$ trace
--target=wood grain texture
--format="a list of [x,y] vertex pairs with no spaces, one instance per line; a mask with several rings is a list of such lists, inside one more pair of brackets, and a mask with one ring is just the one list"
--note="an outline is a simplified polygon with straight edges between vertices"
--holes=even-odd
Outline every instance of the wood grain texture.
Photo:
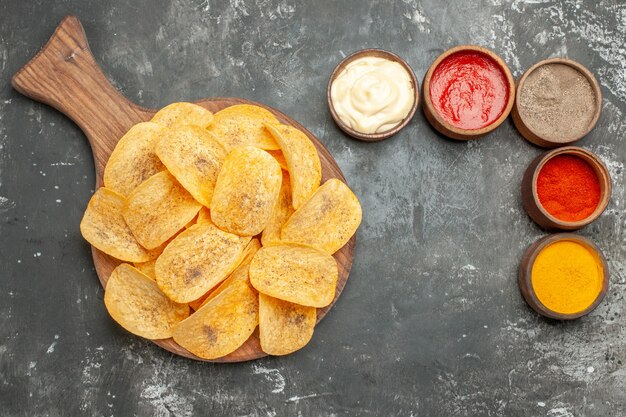
[[[68,16],[61,22],[48,42],[37,55],[15,74],[11,80],[13,87],[26,96],[54,107],[69,117],[83,130],[92,148],[96,173],[96,187],[101,185],[106,162],[121,137],[135,124],[150,120],[157,110],[144,108],[131,102],[112,86],[96,62],[90,50],[82,25],[76,17]],[[322,182],[334,177],[346,181],[336,162],[327,150],[311,132],[282,112],[265,105],[241,98],[209,98],[194,102],[210,111],[215,112],[236,104],[253,104],[265,108],[274,114],[281,123],[290,125],[304,132],[317,148],[322,167]],[[354,256],[355,236],[334,255],[338,265],[339,273],[335,298],[329,306],[318,310],[318,322],[324,317],[340,296],[346,284]],[[267,355],[260,348],[258,330],[238,350],[222,358],[209,362],[238,362],[256,359]],[[103,288],[119,261],[92,247],[92,252],[96,271]],[[204,360],[189,352],[170,339],[153,341],[159,346],[178,355],[198,360]]]
[[52,106],[72,119],[86,135],[92,148],[98,183],[100,186],[105,164],[116,143],[127,130],[136,123],[150,119],[155,111],[140,107],[129,101],[112,86],[96,62],[90,50],[82,25],[76,17],[68,16],[61,22],[48,42],[39,53],[12,77],[12,86],[21,93],[36,100]]

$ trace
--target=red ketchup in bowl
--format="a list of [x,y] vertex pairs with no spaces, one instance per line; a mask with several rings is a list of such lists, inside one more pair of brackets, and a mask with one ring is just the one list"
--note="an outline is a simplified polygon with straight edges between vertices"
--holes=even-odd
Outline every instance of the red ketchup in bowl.
[[445,58],[435,69],[430,80],[429,94],[434,108],[442,119],[456,128],[468,130],[477,130],[488,126],[495,122],[505,110],[509,97],[509,84],[505,73],[499,64],[491,57],[478,51],[467,50],[457,52]]

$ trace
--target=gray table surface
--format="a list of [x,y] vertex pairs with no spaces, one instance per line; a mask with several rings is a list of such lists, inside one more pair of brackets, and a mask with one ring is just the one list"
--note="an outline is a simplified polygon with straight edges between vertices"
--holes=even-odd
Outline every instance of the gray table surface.
[[[374,2],[285,0],[177,1],[0,1],[0,416],[136,415],[285,416],[626,416],[626,232],[624,168],[626,157],[626,2],[611,0],[595,1],[503,0],[467,1],[411,0]],[[59,112],[19,95],[9,84],[10,76],[37,52],[66,13],[78,15],[85,28],[95,57],[115,86],[134,101],[150,107],[211,96],[235,96],[260,101],[286,112],[313,132],[334,155],[364,207],[353,269],[343,296],[316,329],[312,342],[297,354],[232,365],[198,363],[175,356],[122,330],[107,314],[87,243],[79,236],[79,221],[95,184],[91,152],[81,131]],[[599,220],[579,232],[595,241],[607,254],[611,275],[610,289],[604,302],[589,316],[570,323],[548,322],[529,310],[515,285],[519,260],[526,246],[545,234],[527,217],[520,203],[520,178],[528,163],[542,151],[521,139],[510,120],[480,141],[461,143],[437,136],[420,111],[406,129],[390,140],[370,144],[348,139],[333,124],[324,96],[329,73],[344,55],[364,47],[383,47],[404,56],[421,80],[429,65],[444,50],[460,43],[476,43],[493,49],[505,59],[516,77],[539,59],[563,55],[579,61],[596,73],[604,95],[601,120],[580,145],[597,153],[611,170],[614,188],[612,202]]]

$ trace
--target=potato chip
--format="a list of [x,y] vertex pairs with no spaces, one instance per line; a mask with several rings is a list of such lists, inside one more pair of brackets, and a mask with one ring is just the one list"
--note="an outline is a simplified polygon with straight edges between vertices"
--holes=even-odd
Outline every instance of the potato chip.
[[243,236],[252,236],[262,232],[269,220],[277,200],[282,180],[282,172],[276,160],[263,150],[249,146],[237,148],[228,154],[219,174],[211,203],[211,218],[214,223],[223,230]]
[[258,323],[258,296],[246,281],[238,281],[231,285],[216,297],[189,317],[178,324],[173,331],[173,338],[180,345],[192,353],[204,359],[215,359],[226,355],[236,350],[251,336]]
[[269,154],[273,156],[279,164],[282,170],[288,171],[288,167],[287,162],[282,151],[278,150],[266,150]]
[[194,219],[186,224],[185,227],[176,232],[175,234],[159,246],[155,248],[148,251],[150,256],[150,260],[155,262],[157,258],[161,255],[163,251],[172,240],[179,234],[183,231],[195,224],[191,222],[195,220],[195,217]]
[[156,259],[154,259],[149,261],[143,262],[136,262],[133,264],[135,268],[148,277],[152,280],[156,282],[156,276],[155,269]]
[[81,222],[81,233],[96,247],[123,261],[111,274],[105,292],[105,304],[112,318],[130,332],[148,339],[174,339],[180,346],[205,359],[229,358],[245,351],[264,352],[274,355],[285,355],[304,347],[311,339],[317,319],[317,308],[329,307],[337,294],[338,266],[332,254],[348,241],[361,223],[361,208],[357,199],[345,184],[333,179],[320,187],[322,172],[316,142],[298,129],[281,123],[272,112],[260,105],[235,105],[213,114],[202,106],[182,102],[169,105],[157,112],[151,120],[134,126],[120,140],[104,170],[104,187],[95,193]]
[[290,302],[306,306],[317,307],[323,307],[329,305],[334,298],[338,276],[338,269],[335,259],[324,251],[308,246],[293,244],[282,244],[280,245],[262,247],[257,253],[250,264],[249,276],[251,284],[261,293]]
[[[150,260],[143,262],[134,262],[133,265],[134,267],[154,281],[156,281],[155,266],[156,260],[161,254],[167,245],[181,232],[187,229],[182,229],[180,231],[161,245],[158,247],[147,251],[149,252]],[[187,226],[184,227],[187,228]]]
[[151,121],[165,127],[193,125],[203,128],[209,126],[213,119],[213,114],[208,110],[196,104],[185,102],[180,102],[176,103],[173,103],[159,110],[153,117]]
[[156,145],[155,152],[169,171],[188,192],[200,203],[208,207],[211,201],[216,180],[222,164],[226,156],[226,152],[221,144],[216,140],[214,136],[204,129],[197,126],[178,126],[174,129],[165,129],[162,133],[160,141]]
[[249,268],[249,262],[241,265],[230,274],[228,278],[221,282],[217,287],[213,289],[200,299],[197,301],[200,301],[196,310],[200,308],[205,305],[221,293],[232,284],[239,281],[244,281],[249,282],[249,278],[248,274]]
[[249,264],[257,252],[261,248],[261,244],[257,238],[252,238],[248,243],[242,252],[238,261],[234,267],[229,271],[229,276],[238,268],[243,265]]
[[173,300],[182,303],[187,303],[197,299],[225,279],[242,259],[244,249],[250,240],[250,237],[241,237],[221,230],[211,224],[205,223],[195,225],[186,230],[176,237],[165,249],[156,262],[156,276],[158,285],[165,294]]
[[128,196],[137,186],[155,174],[166,169],[154,152],[162,128],[157,124],[150,122],[143,122],[135,125],[120,139],[110,156],[104,170],[103,181],[106,187],[124,196]]
[[316,322],[316,308],[299,305],[265,295],[260,292],[259,297],[259,334],[261,347],[264,352],[271,355],[285,355],[298,350],[305,346],[311,340]]
[[187,229],[192,226],[196,224],[198,219],[199,211],[198,214],[197,214],[185,225],[185,229]]
[[279,146],[271,135],[264,126],[264,123],[276,124],[280,123],[271,112],[261,107],[253,105],[242,104],[228,107],[216,113],[212,124],[208,128],[229,152],[235,148],[241,146],[254,146],[262,149],[275,150],[279,149]]
[[188,305],[175,303],[166,297],[159,289],[156,283],[136,269],[127,264],[120,264],[112,273],[107,283],[104,298],[105,305],[112,318],[120,325],[133,334],[149,339],[165,339],[171,337],[174,326],[189,315]]
[[248,263],[250,263],[252,259],[260,248],[261,248],[261,243],[258,239],[254,238],[250,240],[250,241],[244,250],[243,255],[243,257],[241,261],[241,264]]
[[362,215],[361,207],[357,198],[345,183],[337,179],[330,179],[315,191],[309,200],[297,210],[293,214],[282,227],[281,239],[285,241],[305,244],[323,249],[330,254],[334,253],[346,244],[356,231],[361,221]]
[[205,207],[202,207],[197,215],[196,224],[209,223],[213,224],[212,223],[212,222],[209,209]]
[[249,282],[248,272],[250,263],[255,254],[262,247],[258,239],[252,239],[244,251],[243,258],[241,262],[234,271],[230,274],[228,278],[223,281],[215,288],[211,290],[197,300],[189,304],[195,310],[200,308],[220,293],[234,281],[243,280]]
[[248,244],[240,256],[241,259],[231,273],[229,273],[228,278],[223,281],[218,285],[212,288],[203,295],[197,299],[188,303],[190,307],[196,311],[221,292],[235,279],[243,279],[248,280],[248,268],[249,264],[256,253],[261,248],[261,243],[254,237]]
[[80,224],[81,235],[92,245],[103,252],[120,260],[132,262],[144,262],[151,259],[150,251],[141,246],[134,236],[124,220],[122,213],[125,202],[124,197],[106,188],[102,187],[96,191],[90,200]]
[[321,163],[315,146],[307,136],[301,131],[291,126],[283,125],[274,125],[266,124],[267,128],[280,146],[288,166],[288,170],[290,174],[292,186],[292,202],[295,209],[301,207],[304,203],[320,185],[321,177]]
[[201,206],[176,180],[169,172],[163,171],[153,176],[141,184],[129,195],[123,211],[124,219],[140,244],[146,248],[153,249],[165,242],[195,217]]
[[278,199],[271,216],[264,230],[263,229],[261,241],[263,245],[267,245],[273,242],[280,242],[281,234],[281,228],[294,211],[292,206],[290,177],[287,173],[283,173],[283,177]]

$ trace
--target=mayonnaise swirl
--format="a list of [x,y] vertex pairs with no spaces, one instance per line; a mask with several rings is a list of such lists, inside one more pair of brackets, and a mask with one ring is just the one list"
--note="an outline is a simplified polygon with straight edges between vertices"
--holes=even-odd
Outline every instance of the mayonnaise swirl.
[[365,57],[356,60],[347,65],[331,84],[331,98],[335,112],[344,123],[359,132],[369,134],[387,131],[398,125],[409,113],[414,103],[415,97],[409,73],[400,63],[378,57]]

